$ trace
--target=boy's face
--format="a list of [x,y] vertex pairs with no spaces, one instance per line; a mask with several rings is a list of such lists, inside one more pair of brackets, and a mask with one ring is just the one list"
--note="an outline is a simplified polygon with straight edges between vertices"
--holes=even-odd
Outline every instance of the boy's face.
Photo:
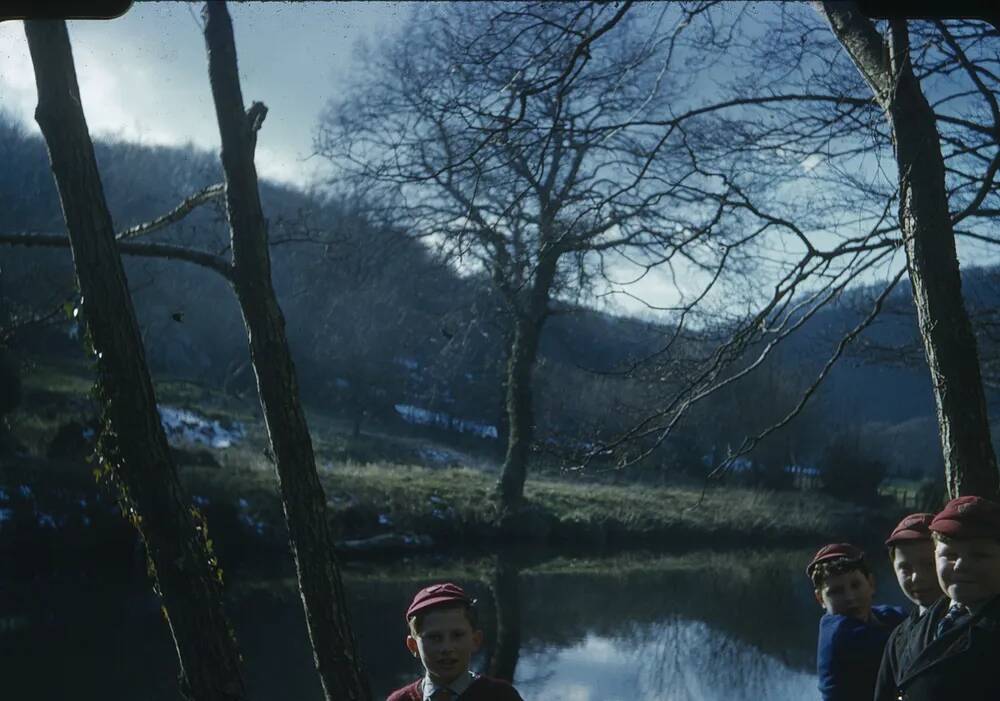
[[929,539],[897,544],[894,549],[893,568],[898,582],[903,592],[913,603],[925,608],[933,604],[942,594],[936,573],[934,544]]
[[969,606],[973,606],[984,603],[1000,593],[1000,542],[990,538],[952,539],[947,542],[937,542],[935,550],[937,572],[941,587],[953,601]]
[[424,616],[419,632],[411,631],[411,635],[407,637],[406,644],[411,653],[417,655],[434,683],[449,684],[463,674],[469,669],[471,657],[482,646],[482,631],[473,630],[465,610],[459,606],[428,611]]
[[820,589],[815,590],[816,599],[825,609],[828,614],[836,614],[852,617],[866,622],[870,615],[875,588],[873,578],[858,570],[851,570],[840,574],[832,575],[826,578]]

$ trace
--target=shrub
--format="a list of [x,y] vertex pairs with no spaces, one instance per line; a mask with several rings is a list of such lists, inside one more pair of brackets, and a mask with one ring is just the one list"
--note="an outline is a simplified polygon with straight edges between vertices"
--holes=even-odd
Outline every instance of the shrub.
[[857,439],[841,436],[833,439],[824,451],[819,461],[820,479],[824,491],[838,498],[870,504],[878,499],[878,487],[886,476],[887,466],[885,462],[874,457],[862,449]]

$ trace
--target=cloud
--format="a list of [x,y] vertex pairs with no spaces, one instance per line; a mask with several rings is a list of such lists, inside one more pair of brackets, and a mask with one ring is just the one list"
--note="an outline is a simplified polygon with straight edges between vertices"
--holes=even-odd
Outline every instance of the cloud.
[[810,172],[813,170],[823,162],[823,157],[815,153],[808,156],[800,162],[800,167],[806,172]]
[[22,25],[18,22],[5,22],[0,24],[0,63],[0,108],[18,120],[33,124],[33,114],[37,99],[33,70]]
[[[108,21],[71,21],[67,23],[85,113],[92,135],[154,145],[192,145],[215,152],[219,149],[219,138],[207,71],[207,62],[200,17],[187,3],[135,3],[123,17]],[[305,187],[322,165],[308,160],[317,116],[342,79],[350,75],[354,43],[363,36],[387,38],[409,12],[405,4],[351,3],[252,3],[230,5],[245,103],[261,99],[271,110],[259,137],[257,165],[261,176]],[[0,23],[0,107],[37,133],[32,114],[37,100],[32,66],[21,22]]]

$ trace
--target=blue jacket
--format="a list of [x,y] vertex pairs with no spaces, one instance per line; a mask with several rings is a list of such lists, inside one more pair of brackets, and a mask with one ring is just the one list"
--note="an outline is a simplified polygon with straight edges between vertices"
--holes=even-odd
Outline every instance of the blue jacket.
[[907,617],[900,607],[878,605],[873,607],[870,621],[863,622],[851,617],[827,614],[820,620],[817,656],[818,685],[823,701],[854,701],[872,699],[884,648],[893,629]]

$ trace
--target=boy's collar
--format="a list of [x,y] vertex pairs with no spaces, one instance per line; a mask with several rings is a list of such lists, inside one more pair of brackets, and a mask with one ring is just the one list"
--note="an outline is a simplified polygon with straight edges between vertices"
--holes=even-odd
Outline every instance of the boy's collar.
[[[973,605],[965,605],[965,608],[974,616],[976,616],[989,606],[998,602],[1000,602],[1000,595],[995,595],[991,598]],[[945,596],[949,600],[950,604],[958,603]]]
[[[479,675],[470,670],[465,674],[461,675],[446,687],[451,690],[456,697],[465,692],[472,683]],[[434,693],[442,687],[435,685],[429,674],[425,674],[422,685],[423,697],[425,701],[432,698]]]

